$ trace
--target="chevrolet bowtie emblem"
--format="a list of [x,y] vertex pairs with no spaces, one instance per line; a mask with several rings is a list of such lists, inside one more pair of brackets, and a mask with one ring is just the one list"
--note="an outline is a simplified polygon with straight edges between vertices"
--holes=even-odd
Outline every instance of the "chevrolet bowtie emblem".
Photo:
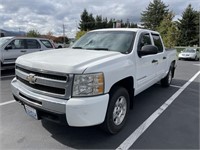
[[36,74],[31,74],[33,73],[29,74],[26,78],[30,84],[35,84],[35,83],[37,79],[35,75]]

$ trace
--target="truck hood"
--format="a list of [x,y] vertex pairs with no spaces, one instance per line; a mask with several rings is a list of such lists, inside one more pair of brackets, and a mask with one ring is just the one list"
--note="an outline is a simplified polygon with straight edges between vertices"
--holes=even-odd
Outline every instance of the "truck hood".
[[98,63],[105,62],[105,58],[107,60],[112,60],[112,57],[118,57],[123,54],[118,52],[108,51],[89,50],[75,49],[68,48],[64,48],[62,49],[50,50],[39,52],[37,52],[21,56],[16,60],[16,64],[18,64],[29,67],[44,70],[48,70],[57,72],[68,73],[83,73],[86,69],[92,65],[98,65]]

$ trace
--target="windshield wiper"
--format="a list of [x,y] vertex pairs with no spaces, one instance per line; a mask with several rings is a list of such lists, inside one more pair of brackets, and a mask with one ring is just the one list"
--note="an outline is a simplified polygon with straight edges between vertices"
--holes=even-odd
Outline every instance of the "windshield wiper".
[[105,50],[109,51],[109,49],[107,48],[85,48],[88,50]]
[[82,49],[82,47],[72,47],[72,49]]

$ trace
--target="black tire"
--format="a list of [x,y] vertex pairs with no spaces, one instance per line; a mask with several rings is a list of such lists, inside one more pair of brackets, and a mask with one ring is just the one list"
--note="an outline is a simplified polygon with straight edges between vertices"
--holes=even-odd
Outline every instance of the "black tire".
[[167,76],[162,79],[161,80],[161,86],[164,87],[169,87],[171,83],[173,75],[173,73],[174,65],[171,65],[167,75],[165,75]]
[[[130,106],[130,100],[128,92],[125,88],[121,87],[114,87],[110,93],[110,99],[109,103],[105,120],[101,126],[107,133],[111,134],[115,134],[119,132],[123,127],[127,118]],[[114,118],[114,114],[116,115]]]
[[196,56],[194,60],[197,61],[199,61],[199,58]]

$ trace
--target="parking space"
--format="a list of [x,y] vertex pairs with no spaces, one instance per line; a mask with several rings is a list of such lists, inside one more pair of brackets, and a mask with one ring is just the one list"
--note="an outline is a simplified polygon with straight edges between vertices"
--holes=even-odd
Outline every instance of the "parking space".
[[[44,120],[42,121],[35,120],[27,115],[20,104],[14,102],[11,93],[10,84],[12,77],[6,77],[7,74],[9,76],[13,74],[8,72],[1,75],[1,98],[0,102],[1,126],[0,134],[1,144],[1,149],[113,149],[120,148],[119,146],[125,142],[130,135],[135,131],[157,110],[173,95],[199,71],[200,63],[195,61],[178,61],[176,73],[171,87],[167,88],[163,88],[158,84],[156,84],[150,88],[135,97],[134,109],[129,112],[129,116],[126,125],[122,131],[116,135],[111,136],[103,132],[98,126],[82,128],[74,128],[50,122]],[[145,131],[141,131],[141,133],[135,141],[130,145],[130,149],[199,149],[199,86],[200,76],[198,75],[190,85],[185,89],[183,91],[172,103],[163,113],[156,118]]]

